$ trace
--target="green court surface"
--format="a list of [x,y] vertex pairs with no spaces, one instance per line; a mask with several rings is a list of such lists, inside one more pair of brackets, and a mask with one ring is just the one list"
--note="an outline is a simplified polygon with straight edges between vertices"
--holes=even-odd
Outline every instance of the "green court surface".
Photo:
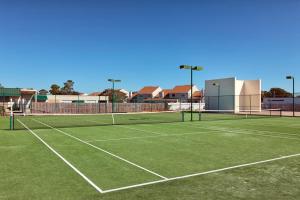
[[[96,116],[85,116],[77,117],[75,121],[65,116],[56,122],[55,117],[18,117],[15,122],[19,130],[8,131],[9,118],[0,118],[0,157],[1,161],[0,170],[0,199],[161,199],[300,199],[300,118],[275,117],[241,118],[234,119],[227,116],[223,119],[188,122],[188,115],[183,123],[179,115],[165,114],[163,123],[156,123],[160,120],[150,122],[146,114],[142,118],[144,123],[125,123],[121,125],[109,125],[111,119],[105,117],[106,122],[105,126],[92,123],[100,119]],[[81,124],[83,120],[90,121],[87,125]],[[138,119],[136,116],[129,119]]]

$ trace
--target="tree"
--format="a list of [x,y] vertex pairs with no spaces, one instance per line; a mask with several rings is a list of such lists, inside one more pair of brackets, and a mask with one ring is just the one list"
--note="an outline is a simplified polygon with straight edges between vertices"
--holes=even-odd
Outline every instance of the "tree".
[[[121,103],[126,101],[127,99],[127,98],[126,94],[122,92],[119,90],[115,90],[114,92],[115,98],[115,102]],[[112,102],[112,100],[113,90],[111,89],[107,89],[103,91],[100,95],[101,96],[107,96],[109,97],[109,101]]]
[[72,94],[74,90],[73,85],[74,87],[74,82],[71,80],[67,80],[64,84],[64,85],[61,91],[63,94]]
[[48,91],[44,89],[40,89],[42,90],[39,90],[39,95],[47,95],[48,93]]
[[74,81],[70,80],[67,80],[64,84],[64,86],[61,90],[61,94],[70,95],[79,95],[79,92],[74,91],[74,83],[75,85]]
[[59,95],[60,93],[60,86],[56,84],[52,84],[50,88],[52,88],[48,91],[53,95]]
[[63,88],[60,88],[60,86],[56,84],[52,84],[51,87],[52,88],[48,91],[53,95],[79,95],[79,92],[74,91],[73,85],[74,87],[74,82],[71,80],[67,80],[64,84]]
[[272,88],[268,91],[262,91],[262,98],[269,97],[269,98],[274,97],[285,98],[294,96],[292,94],[281,88]]
[[0,88],[4,88],[4,87],[0,82]]

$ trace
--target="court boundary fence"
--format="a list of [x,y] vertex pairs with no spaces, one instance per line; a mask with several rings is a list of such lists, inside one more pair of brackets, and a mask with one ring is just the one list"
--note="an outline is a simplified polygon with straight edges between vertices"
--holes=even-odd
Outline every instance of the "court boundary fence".
[[[64,114],[88,114],[107,113],[111,113],[113,108],[112,103],[54,103],[36,102],[32,102],[29,109],[29,113],[36,114],[51,114],[55,113]],[[142,112],[160,112],[169,110],[167,103],[114,103],[114,113],[121,113]]]

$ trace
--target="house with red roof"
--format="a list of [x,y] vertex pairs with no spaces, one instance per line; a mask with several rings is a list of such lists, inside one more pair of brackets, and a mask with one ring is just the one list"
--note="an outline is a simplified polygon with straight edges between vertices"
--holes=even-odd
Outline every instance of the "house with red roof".
[[[190,85],[178,85],[180,86],[175,86],[169,93],[169,99],[177,99],[183,101],[190,101],[192,96],[193,98],[193,102],[198,102],[200,101],[202,97],[202,93],[198,88],[196,85],[193,85],[192,89]],[[193,89],[193,94],[192,92]]]
[[144,87],[136,93],[136,95],[130,100],[133,102],[144,102],[147,98],[147,100],[156,98],[160,95],[158,94],[163,90],[158,86],[146,86]]
[[159,98],[165,99],[169,99],[169,96],[172,91],[172,89],[163,89],[159,94]]
[[193,102],[199,102],[202,100],[203,94],[202,96],[202,91],[199,90],[195,84],[193,87],[193,94],[190,93],[192,93],[191,86],[189,85],[178,85],[180,86],[176,86],[172,89],[162,89],[158,86],[146,86],[136,93],[131,98],[131,102],[180,102],[178,101],[185,102],[190,102],[191,98],[191,95],[193,95]]

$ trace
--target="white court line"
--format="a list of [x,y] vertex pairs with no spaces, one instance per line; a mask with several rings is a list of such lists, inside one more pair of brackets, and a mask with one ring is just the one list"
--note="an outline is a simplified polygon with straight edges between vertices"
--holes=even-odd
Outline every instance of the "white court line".
[[267,163],[275,161],[281,160],[289,158],[296,157],[300,156],[300,153],[296,154],[295,154],[284,156],[279,157],[271,159],[260,161],[249,163],[233,166],[209,171],[198,173],[182,176],[175,177],[173,178],[169,178],[166,180],[162,180],[150,182],[123,187],[113,189],[105,190],[104,189],[103,193],[107,193],[119,191],[129,189],[136,188],[149,185],[171,181],[183,179],[209,174],[236,169],[251,166],[260,164]]
[[103,193],[103,190],[101,189],[93,182],[81,172],[74,166],[61,155],[48,144],[41,138],[35,133],[30,129],[22,122],[18,119],[18,122],[21,124],[32,134],[39,140],[48,148],[64,162],[79,175],[94,188],[98,191],[98,192]]
[[[144,186],[156,184],[170,181],[183,179],[209,174],[225,171],[233,169],[241,168],[249,166],[261,164],[289,158],[296,157],[300,156],[300,153],[296,154],[294,154],[275,158],[261,161],[243,164],[224,168],[197,173],[188,175],[175,177],[171,178],[166,178],[162,180],[155,181],[132,185],[130,186],[121,187],[113,189],[106,190],[102,190],[99,188],[98,192],[103,193],[107,193],[136,188]],[[52,150],[52,148],[40,138],[32,131],[21,122],[18,120],[19,122],[40,140],[49,148]],[[69,136],[74,137],[72,136],[58,129],[57,129],[45,124],[47,126],[51,128]],[[53,149],[53,151],[57,153],[59,157],[65,160],[64,158],[60,157],[58,153]],[[90,146],[92,144],[86,143]],[[38,122],[40,121],[35,120]],[[67,163],[70,166],[68,163],[68,160]]]
[[[137,130],[143,132],[155,134],[162,135],[163,133],[156,132],[144,130],[130,127],[128,127],[124,125],[117,125],[119,126],[115,126],[113,127],[120,128],[125,128],[133,130]],[[84,120],[87,121],[97,123],[99,122],[92,120]]]
[[102,142],[111,141],[128,140],[140,139],[149,138],[166,137],[178,136],[193,135],[204,134],[208,133],[207,134],[215,132],[219,132],[217,131],[210,131],[202,132],[196,131],[198,132],[192,132],[176,134],[164,134],[152,136],[142,136],[132,137],[128,137],[112,139],[107,139],[91,140],[85,142]]
[[[265,133],[277,134],[281,135],[294,136],[300,136],[300,133],[287,133],[283,132],[271,131],[265,130],[249,129],[239,129],[241,128],[237,129],[235,128],[233,129],[238,130],[251,131]],[[232,127],[227,127],[230,128]]]
[[113,126],[115,124],[115,120],[113,112],[112,111],[111,117],[112,115],[112,120],[113,124],[112,122]]
[[[213,126],[205,126],[207,125],[202,126],[199,124],[195,124],[194,128],[195,127],[210,128],[218,128],[218,130],[226,131],[229,130],[239,131],[246,132],[246,131],[250,132],[254,132],[270,134],[276,134],[287,136],[300,136],[300,134],[294,133],[285,133],[273,131],[262,130],[252,129],[245,129],[230,127]],[[273,136],[275,135],[271,135]],[[299,137],[298,139],[300,139]]]
[[127,163],[143,170],[148,172],[165,180],[167,179],[167,178],[157,173],[143,167],[130,161],[123,158],[112,153],[94,145],[80,139],[65,132],[61,130],[44,123],[35,119],[31,119],[50,128],[59,132],[76,140],[94,148],[103,152],[110,155],[111,156],[123,161]]
[[121,128],[125,128],[133,130],[135,130],[143,132],[155,134],[159,135],[163,135],[165,133],[162,133],[151,131],[140,129],[129,127],[123,125],[121,126],[117,126],[115,127]]
[[[210,126],[192,125],[194,128],[211,130],[216,131],[223,131],[231,133],[238,133],[246,135],[254,135],[266,137],[277,138],[293,140],[300,140],[300,138],[287,137],[271,135],[265,134],[251,133],[243,131],[233,131],[229,129],[219,128],[217,127],[219,126]],[[175,125],[180,125],[190,127],[189,125],[183,124],[172,124]],[[211,132],[213,133],[217,133],[218,135],[218,132]],[[242,130],[241,128],[240,130]],[[250,129],[249,131],[251,131]]]
[[[269,135],[272,134],[271,132],[267,133],[269,132],[257,131],[254,130],[252,131],[257,133],[253,133],[251,132],[252,130],[242,129],[230,129],[232,130],[225,128],[221,128],[211,127],[205,126],[207,127],[202,127],[209,130],[213,130],[218,131],[216,130],[222,131],[234,133],[238,133],[248,135],[255,135],[267,137],[277,138],[293,140],[300,140],[300,138],[290,137],[274,135]],[[200,128],[200,126],[195,126],[198,127]],[[288,134],[284,134],[282,135],[286,135]]]
[[288,137],[283,136],[269,135],[270,133],[268,134],[267,132],[266,134],[262,133],[261,134],[257,133],[252,133],[248,131],[247,133],[247,131],[237,130],[221,129],[217,129],[213,127],[202,127],[205,129],[217,131],[223,131],[231,133],[236,133],[244,135],[254,135],[273,138],[278,138],[292,140],[300,140],[300,138]]
[[[252,122],[248,121],[243,121],[242,124],[248,126],[258,126],[269,127],[274,126],[274,124],[268,123],[264,123],[258,122],[256,121],[254,125]],[[292,128],[299,127],[299,124],[293,125],[294,124],[290,125],[285,123],[281,121],[280,122],[280,126],[282,127],[286,127],[288,128],[292,126]],[[217,123],[220,124],[232,124],[229,122],[224,120],[224,121],[221,122],[223,123]],[[208,120],[207,122],[209,122]],[[212,122],[211,120],[210,122]],[[278,122],[279,124],[279,121]]]

